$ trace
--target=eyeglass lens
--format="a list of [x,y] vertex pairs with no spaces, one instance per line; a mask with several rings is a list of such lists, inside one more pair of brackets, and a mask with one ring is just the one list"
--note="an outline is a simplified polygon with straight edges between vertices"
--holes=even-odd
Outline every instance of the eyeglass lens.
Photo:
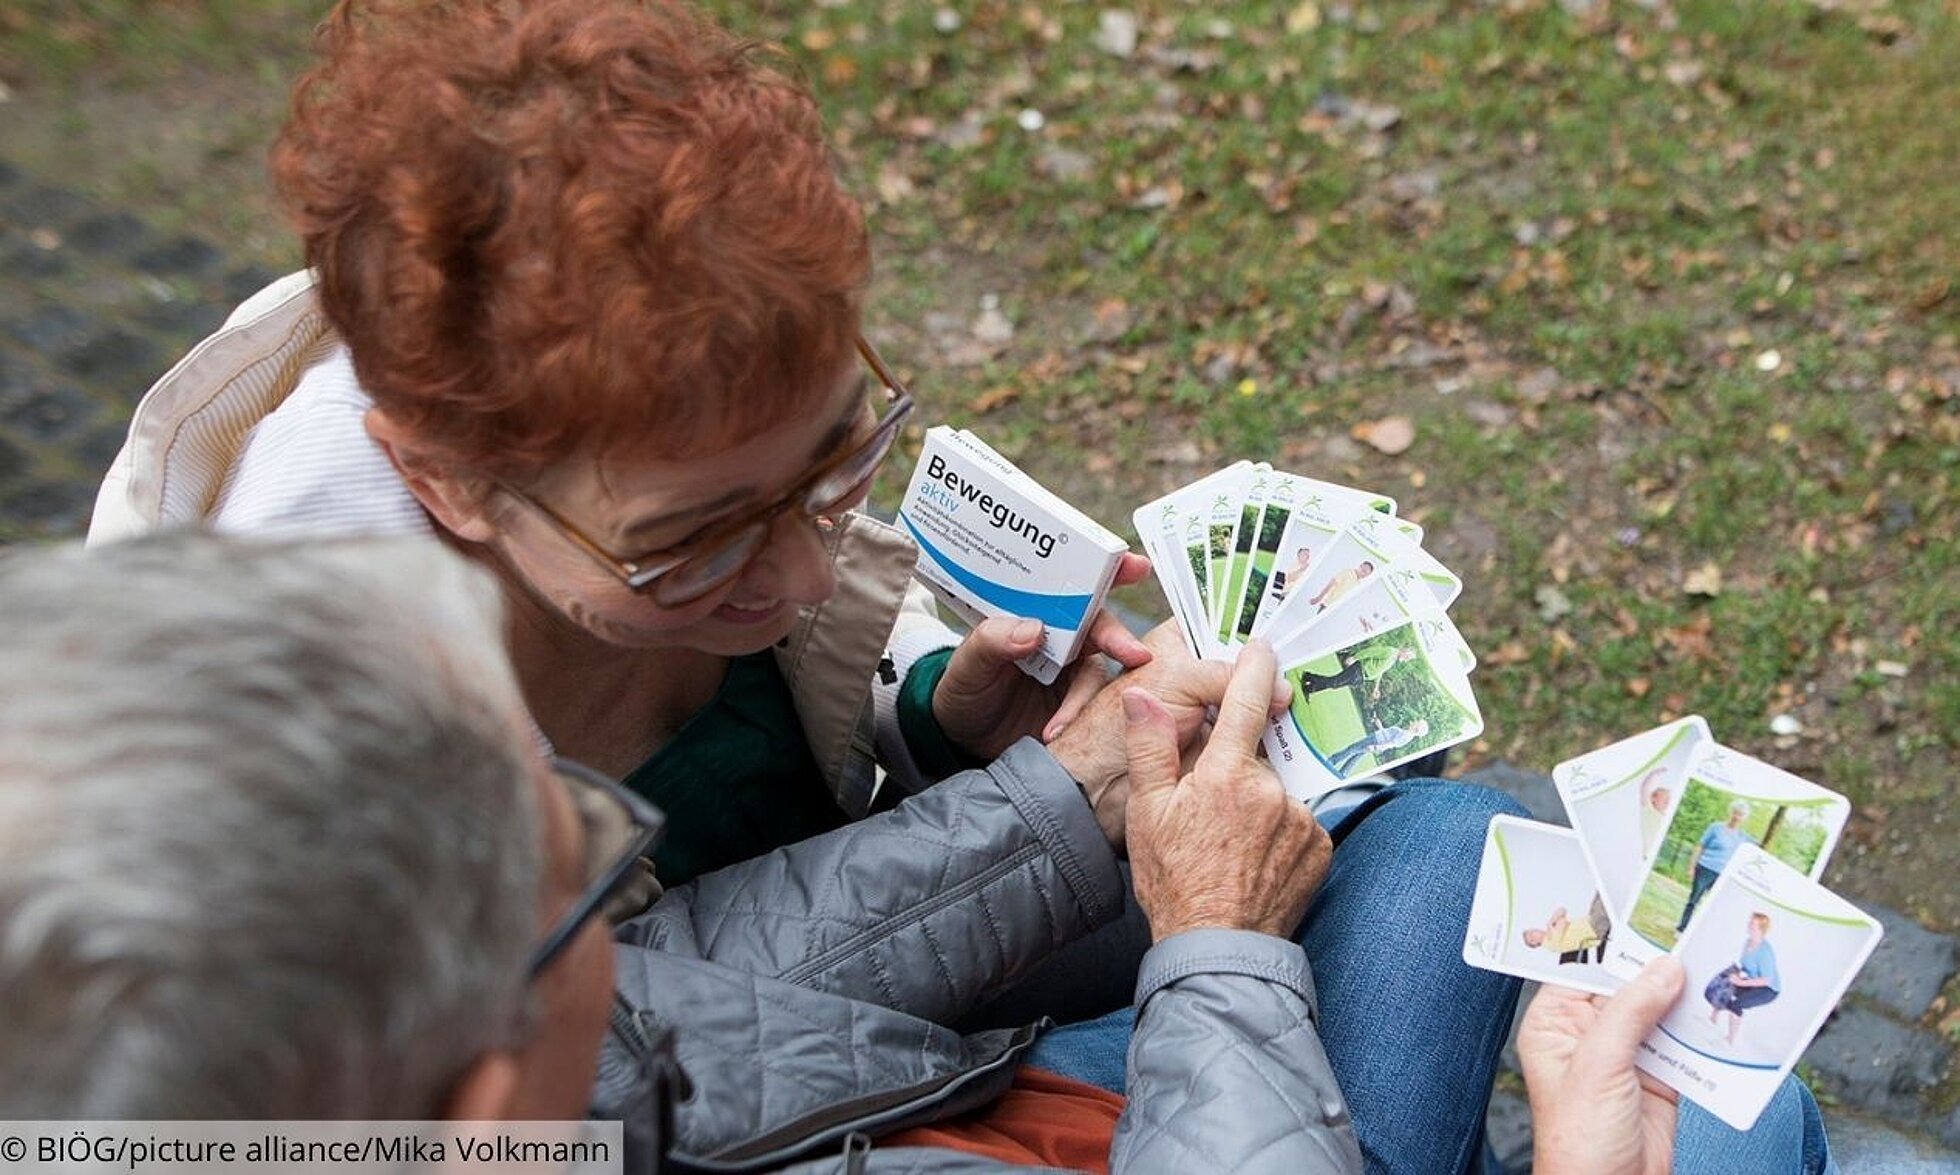
[[[653,582],[654,597],[663,605],[674,606],[695,600],[739,573],[767,538],[769,523],[762,520],[735,532],[712,550],[699,552]],[[901,421],[894,421],[874,435],[861,451],[825,475],[808,490],[801,504],[806,517],[815,517],[854,506],[866,495],[872,480],[899,435]]]

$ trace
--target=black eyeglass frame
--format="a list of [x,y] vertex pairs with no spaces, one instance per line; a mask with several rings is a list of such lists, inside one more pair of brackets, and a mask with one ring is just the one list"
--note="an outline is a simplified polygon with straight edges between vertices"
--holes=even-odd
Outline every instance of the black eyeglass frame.
[[560,955],[588,920],[599,915],[605,904],[637,866],[639,859],[653,851],[664,831],[665,818],[661,811],[643,798],[600,773],[574,761],[554,756],[550,761],[551,771],[569,787],[588,787],[601,792],[624,808],[633,829],[617,856],[606,865],[559,918],[532,953],[527,973],[534,980]]

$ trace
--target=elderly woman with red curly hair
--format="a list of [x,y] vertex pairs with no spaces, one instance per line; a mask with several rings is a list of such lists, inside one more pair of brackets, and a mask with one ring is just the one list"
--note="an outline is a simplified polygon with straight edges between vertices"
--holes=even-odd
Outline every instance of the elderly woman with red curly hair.
[[[760,52],[678,8],[629,2],[448,5],[344,0],[320,29],[321,63],[302,79],[272,161],[311,270],[263,291],[147,396],[99,502],[92,538],[191,519],[245,533],[431,532],[497,573],[512,606],[508,645],[534,721],[550,748],[628,782],[667,810],[672,833],[656,864],[667,885],[845,823],[959,766],[1066,723],[1102,680],[1086,671],[1044,689],[1012,667],[1039,642],[1036,623],[992,622],[959,643],[910,579],[914,551],[898,533],[857,512],[912,403],[858,330],[870,258],[862,209],[838,183],[810,94],[763,64]],[[1093,631],[1099,648],[1132,667],[1151,654],[1107,616]],[[1123,572],[1133,582],[1148,566],[1133,556]]]

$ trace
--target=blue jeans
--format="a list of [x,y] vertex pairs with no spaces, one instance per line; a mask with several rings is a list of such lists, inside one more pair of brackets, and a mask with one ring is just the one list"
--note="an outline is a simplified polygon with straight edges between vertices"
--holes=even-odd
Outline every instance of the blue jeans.
[[1680,1103],[1674,1147],[1673,1171],[1678,1175],[1732,1175],[1739,1172],[1826,1174],[1836,1173],[1820,1111],[1810,1091],[1793,1076],[1786,1079],[1752,1129],[1746,1132],[1735,1130],[1684,1097]]
[[[1395,784],[1342,814],[1329,828],[1336,846],[1330,871],[1295,937],[1306,950],[1316,980],[1320,1034],[1347,1102],[1368,1167],[1376,1171],[1462,1171],[1479,1152],[1490,1089],[1521,986],[1521,981],[1464,965],[1461,949],[1487,825],[1495,813],[1524,814],[1517,802],[1491,789],[1449,781],[1419,780]],[[1095,1020],[1058,1028],[1037,1041],[1026,1063],[1121,1093],[1135,1011],[1126,1008]]]

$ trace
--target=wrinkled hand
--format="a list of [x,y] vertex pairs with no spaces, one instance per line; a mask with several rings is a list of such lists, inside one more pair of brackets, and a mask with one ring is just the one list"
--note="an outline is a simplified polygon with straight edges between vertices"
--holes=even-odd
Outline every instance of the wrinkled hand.
[[1332,843],[1307,806],[1287,795],[1273,769],[1255,753],[1271,716],[1276,668],[1272,652],[1263,642],[1252,642],[1241,651],[1209,738],[1189,771],[1183,768],[1174,715],[1147,690],[1124,689],[1129,764],[1128,839],[1135,891],[1157,942],[1187,930],[1209,927],[1251,930],[1284,937],[1294,932],[1331,863]]
[[[1101,658],[1106,655],[1124,669],[1136,669],[1150,661],[1150,651],[1115,616],[1101,611],[1088,631],[1082,653],[1046,687],[1025,674],[1014,663],[1038,649],[1044,629],[1036,620],[997,617],[977,625],[954,651],[933,696],[932,711],[942,730],[955,745],[974,757],[992,760],[1021,737],[1038,736],[1049,742],[1080,713],[1109,679]],[[1113,585],[1124,586],[1141,581],[1151,567],[1146,557],[1128,552],[1119,566]]]
[[[1208,711],[1223,699],[1234,667],[1221,662],[1199,660],[1193,656],[1176,621],[1167,621],[1144,636],[1147,663],[1118,677],[1089,701],[1080,714],[1049,742],[1050,751],[1082,788],[1111,844],[1121,850],[1126,834],[1125,806],[1129,795],[1129,759],[1126,747],[1125,691],[1136,689],[1146,691],[1169,711],[1178,748],[1191,748],[1203,730]],[[1272,694],[1273,713],[1283,710],[1291,694],[1275,675]]]
[[1682,988],[1684,976],[1678,961],[1666,956],[1654,961],[1613,997],[1597,997],[1550,985],[1542,988],[1528,1009],[1519,1028],[1518,1045],[1534,1126],[1534,1170],[1550,1175],[1579,1172],[1607,1175],[1660,1175],[1670,1170],[1678,1094],[1633,1066],[1637,1046],[1667,1012]]

